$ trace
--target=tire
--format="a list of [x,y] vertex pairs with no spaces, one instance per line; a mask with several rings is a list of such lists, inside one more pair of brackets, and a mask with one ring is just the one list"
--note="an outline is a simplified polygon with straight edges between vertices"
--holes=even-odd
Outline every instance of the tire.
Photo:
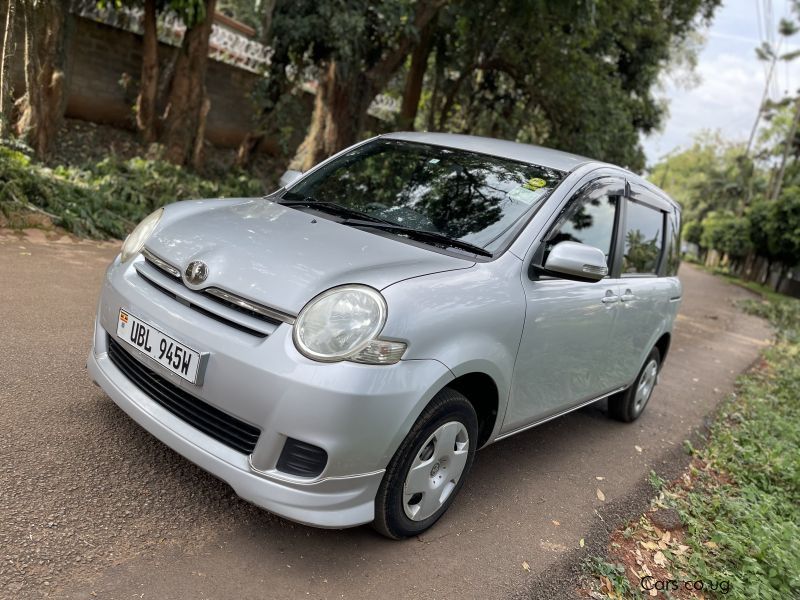
[[626,390],[610,398],[608,402],[609,415],[614,419],[624,422],[633,422],[643,413],[651,396],[656,384],[661,365],[661,357],[658,349],[654,347],[646,359],[634,383]]
[[[374,528],[384,536],[394,539],[401,539],[420,534],[432,526],[448,509],[464,482],[473,463],[478,437],[478,420],[473,405],[460,393],[446,387],[436,395],[417,420],[391,460],[376,495]],[[452,440],[452,451],[448,444]]]

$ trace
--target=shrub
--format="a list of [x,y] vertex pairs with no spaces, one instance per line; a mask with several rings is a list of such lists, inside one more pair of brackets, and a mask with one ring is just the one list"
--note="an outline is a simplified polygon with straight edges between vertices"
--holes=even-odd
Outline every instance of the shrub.
[[108,158],[82,169],[71,167],[48,168],[34,162],[22,152],[0,145],[0,211],[7,214],[32,207],[48,212],[60,226],[77,235],[95,238],[122,238],[145,216],[156,208],[178,200],[213,197],[249,197],[261,195],[264,191],[260,182],[244,173],[232,171],[217,179],[207,179],[185,169],[162,160],[134,158],[125,161]]

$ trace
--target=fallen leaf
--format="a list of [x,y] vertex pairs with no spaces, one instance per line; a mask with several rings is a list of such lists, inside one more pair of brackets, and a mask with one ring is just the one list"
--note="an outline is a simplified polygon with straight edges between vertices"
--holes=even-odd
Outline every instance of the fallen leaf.
[[648,592],[651,597],[653,597],[658,595],[658,591],[654,588],[652,589],[650,589],[649,592]]
[[30,252],[20,252],[19,254],[23,256],[30,256],[33,254]]
[[605,501],[605,496],[603,492],[598,488],[597,487],[596,494],[597,498],[601,501]]
[[600,577],[601,585],[601,591],[604,593],[609,595],[613,593],[613,585],[609,578],[605,576],[601,575]]
[[654,542],[650,541],[645,541],[647,542],[640,542],[641,546],[649,550],[654,551],[659,549],[658,545]]
[[634,447],[637,452],[641,453],[643,450],[641,446],[635,445]]
[[530,572],[530,564],[523,560],[522,567],[526,572]]
[[667,531],[665,531],[662,537],[662,541],[668,544],[670,543],[671,539],[671,532]]
[[656,565],[663,567],[665,567],[667,562],[666,559],[665,555],[659,550],[654,555],[653,560]]
[[601,481],[605,480],[606,478],[602,476],[596,476],[596,480]]
[[579,541],[579,545],[582,549],[585,545],[585,541],[584,538],[581,538]]
[[560,526],[560,522],[556,520],[552,520],[552,523],[556,526]]

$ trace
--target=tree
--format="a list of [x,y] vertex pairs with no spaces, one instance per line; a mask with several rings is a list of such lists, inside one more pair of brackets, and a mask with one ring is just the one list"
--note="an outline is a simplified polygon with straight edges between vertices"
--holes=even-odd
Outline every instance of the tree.
[[438,71],[429,79],[430,93],[422,96],[430,114],[438,115],[428,123],[439,130],[478,134],[544,144],[640,169],[645,165],[638,137],[658,126],[664,109],[652,95],[658,76],[673,57],[672,47],[685,41],[700,20],[710,20],[718,0],[656,3],[634,0],[610,3],[592,3],[589,11],[583,5],[552,0],[499,0],[450,5],[442,12],[434,62]]
[[755,170],[751,160],[743,156],[743,144],[730,142],[722,138],[718,132],[703,131],[698,134],[690,148],[670,155],[651,169],[650,178],[682,205],[684,222],[693,221],[701,222],[711,211],[725,211],[741,215],[744,211],[746,191],[751,185],[756,192],[763,193],[766,188],[766,178],[762,170]]
[[141,132],[145,141],[151,143],[157,140],[157,98],[159,71],[158,54],[157,21],[157,0],[144,0],[142,64],[140,82],[140,88],[136,104],[136,111],[137,125]]
[[305,170],[332,154],[357,141],[364,128],[367,111],[375,96],[382,91],[404,63],[420,33],[434,17],[447,0],[418,0],[414,2],[391,0],[361,0],[316,2],[306,1],[292,3],[292,16],[282,21],[298,23],[296,31],[289,34],[289,53],[296,57],[309,56],[317,76],[317,87],[313,112],[308,132],[293,161],[293,166]]
[[[160,82],[157,24],[158,15],[167,12],[177,15],[187,27],[186,35],[210,15],[213,23],[213,9],[209,12],[206,0],[98,0],[98,7],[119,9],[123,6],[141,8],[143,21],[142,60],[139,91],[136,102],[136,122],[144,140],[149,143],[157,141],[159,137],[159,87],[171,88],[174,77],[168,81]],[[197,122],[191,129],[196,132],[205,126],[201,119],[205,98],[199,99],[200,107]],[[204,72],[198,74],[203,77],[206,64],[199,60],[196,66]],[[182,46],[175,64],[181,61],[181,56],[186,52]],[[179,163],[187,162],[186,156],[180,156]]]
[[800,264],[800,186],[792,185],[784,188],[780,198],[774,200],[760,199],[753,203],[748,212],[751,225],[750,236],[756,253],[769,261],[762,283],[766,283],[775,263],[780,263],[780,272],[774,289],[779,290],[789,268]]
[[164,115],[164,132],[165,158],[176,164],[186,164],[191,159],[195,167],[199,167],[202,157],[203,134],[205,126],[205,119],[209,109],[205,86],[205,76],[208,57],[209,41],[212,26],[216,0],[203,0],[202,11],[198,10],[196,19],[188,26],[184,36],[177,60]]
[[11,61],[15,52],[16,42],[14,35],[16,6],[14,0],[1,0],[0,5],[0,15],[4,28],[0,50],[0,138],[5,138],[9,136],[11,131],[11,111],[13,104],[13,91],[11,83]]
[[17,4],[23,13],[24,33],[25,94],[19,101],[19,119],[15,126],[17,134],[29,144],[40,157],[48,153],[65,108],[65,33],[67,9],[64,3],[45,0],[24,0]]
[[422,90],[424,76],[428,65],[429,56],[433,46],[433,37],[435,29],[435,20],[432,20],[421,30],[419,42],[415,45],[411,55],[410,65],[406,74],[401,106],[398,118],[398,128],[405,130],[414,129],[414,123],[417,113]]

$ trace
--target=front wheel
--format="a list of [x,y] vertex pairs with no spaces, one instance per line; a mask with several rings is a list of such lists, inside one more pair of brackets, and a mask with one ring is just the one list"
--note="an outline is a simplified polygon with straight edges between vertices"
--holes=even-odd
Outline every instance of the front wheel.
[[637,419],[643,412],[651,396],[657,381],[661,360],[660,353],[657,348],[653,348],[644,363],[634,384],[626,390],[610,398],[608,402],[609,413],[612,418],[625,422],[631,422]]
[[437,394],[416,422],[389,464],[376,497],[374,528],[382,534],[393,539],[400,539],[419,534],[431,527],[449,507],[463,484],[474,460],[478,433],[477,415],[471,403],[459,392],[446,388]]

